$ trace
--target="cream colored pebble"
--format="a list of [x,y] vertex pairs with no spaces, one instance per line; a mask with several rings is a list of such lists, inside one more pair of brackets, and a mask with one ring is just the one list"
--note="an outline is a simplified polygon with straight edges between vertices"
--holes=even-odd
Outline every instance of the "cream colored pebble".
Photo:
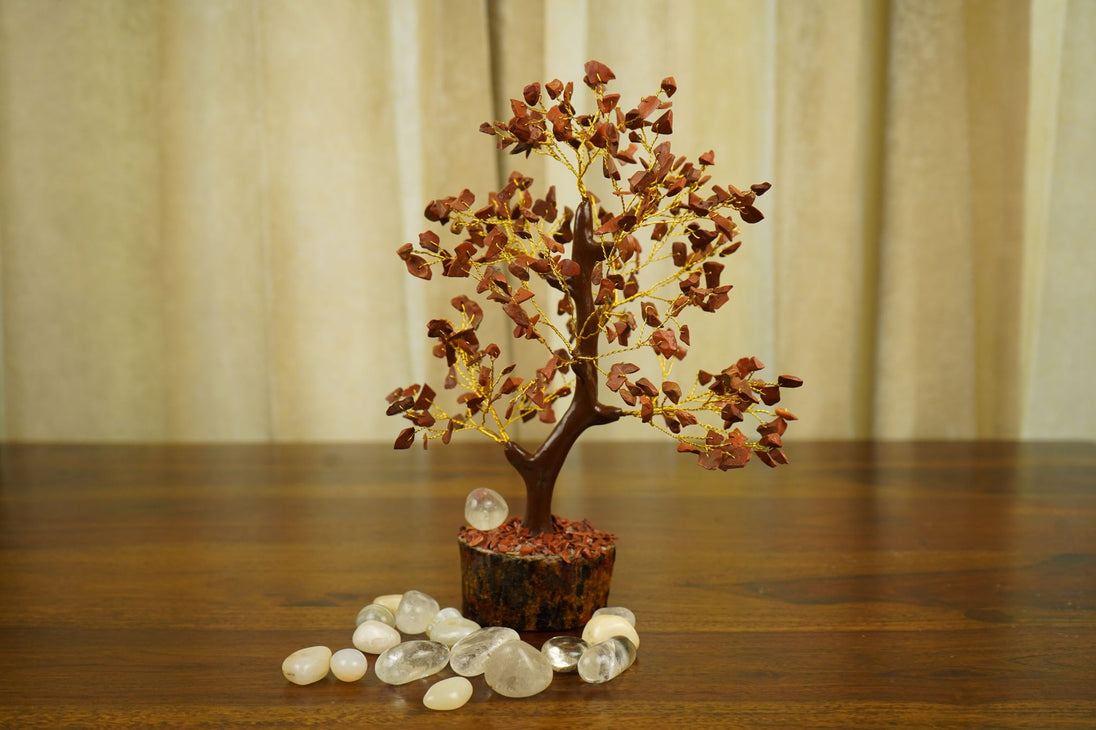
[[329,672],[332,653],[329,647],[323,646],[314,646],[295,651],[284,660],[282,666],[282,672],[286,679],[298,685],[307,685],[324,679]]
[[468,702],[473,692],[473,685],[466,677],[456,676],[440,681],[432,685],[427,691],[423,699],[423,704],[429,709],[443,711],[458,709]]
[[353,682],[359,680],[366,674],[368,667],[368,660],[360,650],[353,648],[345,648],[337,651],[332,655],[330,662],[331,671],[338,680],[345,682]]
[[622,636],[629,639],[638,650],[640,643],[639,637],[635,629],[627,619],[618,615],[608,614],[601,614],[590,619],[582,633],[582,639],[592,646],[615,636]]
[[387,594],[378,596],[373,599],[372,603],[381,605],[389,609],[394,616],[397,613],[399,605],[403,597],[403,594]]

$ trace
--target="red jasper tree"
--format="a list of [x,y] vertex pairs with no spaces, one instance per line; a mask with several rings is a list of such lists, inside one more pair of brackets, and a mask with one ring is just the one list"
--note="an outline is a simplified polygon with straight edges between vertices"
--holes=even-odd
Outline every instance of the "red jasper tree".
[[[792,414],[776,406],[784,389],[801,386],[801,379],[783,374],[771,382],[755,375],[765,367],[755,357],[744,357],[720,370],[698,370],[685,387],[672,377],[674,365],[686,358],[692,335],[680,315],[691,308],[714,314],[727,302],[731,286],[722,282],[723,259],[740,248],[738,220],[751,224],[764,218],[754,203],[770,186],[763,182],[742,190],[730,184],[710,184],[714,153],[706,151],[695,162],[671,153],[673,77],[662,80],[660,90],[626,111],[606,88],[615,75],[604,63],[589,61],[583,81],[594,93],[595,109],[579,115],[571,104],[575,85],[557,80],[525,86],[522,99],[511,99],[511,119],[484,123],[480,129],[514,154],[544,154],[570,171],[576,182],[578,205],[560,210],[554,185],[540,199],[532,196],[532,179],[516,172],[478,208],[471,190],[428,203],[424,217],[447,228],[459,241],[449,249],[438,234],[429,229],[397,250],[410,275],[428,281],[435,275],[475,281],[475,293],[498,308],[513,324],[512,337],[542,343],[546,361],[521,376],[497,343],[482,344],[476,333],[485,316],[483,305],[465,293],[450,300],[457,317],[429,320],[426,334],[436,341],[432,352],[449,366],[443,388],[455,392],[455,406],[443,407],[434,388],[418,383],[390,392],[388,413],[410,421],[395,440],[397,450],[438,439],[447,444],[456,432],[475,430],[498,442],[525,483],[527,498],[524,526],[535,534],[553,530],[551,503],[557,476],[577,438],[588,428],[634,416],[676,440],[678,451],[694,454],[703,468],[725,470],[742,467],[754,456],[769,466],[788,463],[781,441]],[[536,450],[521,445],[508,433],[516,423],[535,419],[555,425]],[[615,200],[604,208],[583,183],[592,168],[608,180]],[[653,381],[625,356],[642,348],[655,352],[661,373]],[[561,294],[554,311],[566,324],[556,325],[533,285],[538,279]],[[736,424],[756,420],[756,438],[747,437]],[[620,404],[601,401],[602,384]],[[566,402],[566,408],[557,420],[556,408]]]

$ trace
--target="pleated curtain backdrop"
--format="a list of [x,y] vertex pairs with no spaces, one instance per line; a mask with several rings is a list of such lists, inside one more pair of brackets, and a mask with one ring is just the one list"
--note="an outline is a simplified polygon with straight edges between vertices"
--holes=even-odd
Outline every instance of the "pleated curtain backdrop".
[[[400,423],[384,415],[384,395],[397,386],[443,376],[424,329],[462,288],[408,277],[394,251],[426,227],[424,203],[467,187],[483,196],[515,168],[559,189],[562,204],[576,204],[575,185],[539,160],[498,154],[478,124],[509,115],[509,99],[531,80],[582,79],[584,61],[595,57],[615,70],[623,104],[655,91],[663,76],[676,76],[674,150],[692,157],[714,148],[717,178],[742,186],[769,179],[765,222],[744,229],[744,247],[728,262],[733,301],[714,318],[696,322],[689,364],[719,368],[741,355],[757,355],[776,371],[800,374],[808,385],[785,398],[800,438],[1096,438],[1096,403],[1089,380],[1096,351],[1096,86],[1096,3],[1089,0],[499,0],[0,0],[0,438],[24,441],[198,441],[393,440]],[[658,437],[637,423],[592,431],[588,439]],[[507,343],[506,325],[494,315],[485,338]]]

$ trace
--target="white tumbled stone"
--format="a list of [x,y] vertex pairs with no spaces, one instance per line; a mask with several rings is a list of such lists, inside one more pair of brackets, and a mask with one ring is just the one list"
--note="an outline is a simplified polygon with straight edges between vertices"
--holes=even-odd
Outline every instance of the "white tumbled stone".
[[298,685],[307,685],[324,679],[329,672],[332,653],[329,647],[323,646],[313,646],[295,651],[284,660],[282,666],[282,672],[286,679]]
[[608,614],[603,614],[591,618],[584,628],[582,635],[582,639],[592,646],[614,636],[623,636],[627,638],[638,648],[640,644],[639,637],[633,625],[624,618],[618,615]]
[[427,633],[428,638],[451,647],[458,641],[473,632],[481,628],[479,624],[469,619],[458,617],[432,622]]
[[430,623],[439,611],[440,607],[437,600],[425,593],[415,590],[405,592],[395,614],[396,622],[396,628],[404,634],[420,634],[425,633]]
[[496,648],[507,642],[520,639],[518,632],[508,627],[484,627],[467,635],[455,643],[451,649],[450,660],[450,665],[454,672],[465,677],[476,676],[484,672],[484,664],[492,651]]
[[359,680],[366,674],[368,667],[368,660],[360,650],[353,648],[346,648],[338,650],[331,656],[330,667],[332,674],[342,682],[353,682]]
[[492,530],[504,523],[509,516],[507,503],[500,493],[488,488],[478,488],[471,491],[466,498],[465,509],[465,518],[469,525],[480,530]]
[[577,636],[564,635],[550,638],[544,642],[541,648],[542,653],[547,657],[554,671],[560,673],[572,672],[576,670],[579,659],[589,645]]
[[602,615],[614,615],[622,617],[635,627],[636,623],[636,618],[634,612],[625,607],[619,606],[613,606],[597,609],[593,614],[593,618]]
[[554,672],[549,660],[543,653],[524,641],[514,640],[505,643],[490,652],[484,667],[484,680],[491,689],[501,695],[513,698],[529,697],[544,691],[552,682]]
[[395,628],[395,617],[394,612],[384,605],[376,603],[371,603],[362,608],[358,613],[356,619],[356,626],[367,620],[374,620],[379,621]]
[[402,685],[435,674],[443,669],[449,661],[450,651],[444,644],[426,640],[411,640],[400,644],[385,651],[374,662],[374,672],[379,680],[389,685]]
[[381,605],[389,609],[394,617],[404,594],[400,594],[386,594],[375,597],[372,603]]
[[429,687],[423,699],[423,704],[429,709],[443,711],[458,709],[468,702],[473,693],[473,685],[467,678],[460,676],[443,679]]
[[374,620],[367,620],[360,624],[353,633],[352,642],[355,647],[361,651],[370,654],[380,654],[402,642],[402,637],[396,629],[384,623]]
[[607,640],[591,646],[584,652],[577,665],[578,673],[581,679],[589,683],[601,683],[613,679],[629,668],[636,658],[636,647],[627,638],[620,636],[615,636]]

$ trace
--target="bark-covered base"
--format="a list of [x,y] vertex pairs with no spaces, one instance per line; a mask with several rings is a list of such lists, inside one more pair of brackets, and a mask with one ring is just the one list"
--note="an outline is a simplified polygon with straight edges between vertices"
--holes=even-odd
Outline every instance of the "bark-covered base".
[[[551,533],[535,536],[526,534],[512,546],[510,534],[522,529],[511,522],[489,532],[463,527],[459,539],[461,559],[463,614],[484,626],[506,626],[521,631],[563,631],[581,627],[589,620],[595,610],[607,604],[615,554],[614,535],[594,530],[584,521],[580,523],[562,522],[581,529]],[[545,546],[560,547],[559,554],[552,554]],[[513,548],[512,552],[498,552],[499,545]],[[482,543],[492,543],[496,549],[485,547]]]

